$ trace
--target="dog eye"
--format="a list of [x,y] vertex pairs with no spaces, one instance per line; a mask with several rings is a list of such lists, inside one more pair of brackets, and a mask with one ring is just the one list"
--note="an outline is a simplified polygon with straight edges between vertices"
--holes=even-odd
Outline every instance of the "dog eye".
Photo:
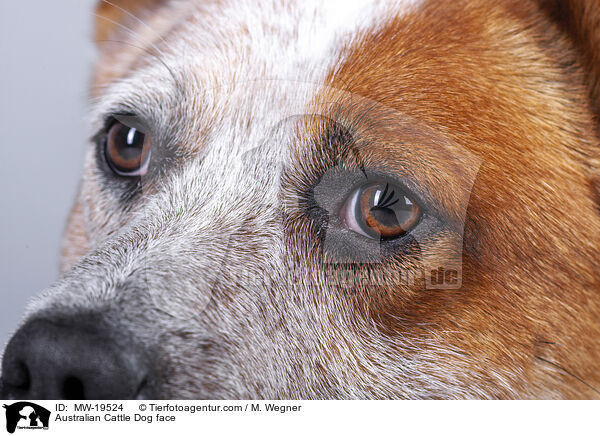
[[421,211],[418,205],[400,188],[388,182],[367,184],[354,190],[348,197],[340,210],[340,218],[347,228],[357,233],[373,239],[384,240],[394,239],[402,236],[415,227],[421,216]]
[[135,127],[131,127],[120,121],[115,120],[110,126],[107,133],[105,147],[105,155],[107,162],[114,173],[123,176],[143,176],[146,172],[149,160],[151,144],[150,136],[145,134]]

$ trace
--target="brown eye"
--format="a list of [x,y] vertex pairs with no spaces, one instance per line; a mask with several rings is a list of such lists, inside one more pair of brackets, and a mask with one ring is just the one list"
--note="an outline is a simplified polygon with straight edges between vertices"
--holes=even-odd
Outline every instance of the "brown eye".
[[389,183],[370,183],[357,189],[348,197],[340,212],[340,217],[347,228],[372,239],[386,240],[398,238],[410,231],[418,222],[421,216],[421,211],[418,205],[399,188]]
[[128,126],[119,121],[115,121],[109,128],[106,140],[105,153],[108,164],[115,173],[122,176],[143,176],[146,172],[150,154],[150,137],[134,127]]

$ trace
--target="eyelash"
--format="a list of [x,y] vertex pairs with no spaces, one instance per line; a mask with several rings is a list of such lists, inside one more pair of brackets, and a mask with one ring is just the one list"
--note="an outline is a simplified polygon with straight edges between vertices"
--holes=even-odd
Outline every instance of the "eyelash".
[[[303,216],[312,221],[318,226],[316,235],[322,241],[331,225],[340,230],[345,228],[340,217],[340,213],[350,195],[362,186],[366,184],[378,182],[387,183],[394,186],[393,201],[398,198],[398,188],[421,209],[421,217],[414,228],[419,228],[422,222],[427,225],[434,222],[435,216],[429,213],[430,208],[426,206],[427,198],[420,195],[415,195],[416,190],[411,187],[412,183],[394,177],[390,177],[388,171],[384,172],[378,169],[354,167],[350,169],[337,166],[338,170],[332,173],[332,169],[324,171],[319,177],[310,176],[301,166],[305,181],[300,189],[300,206]],[[411,230],[396,239],[382,240],[381,244],[399,249],[399,244],[410,239]],[[290,176],[285,176],[286,183],[297,186],[298,175]],[[319,194],[317,190],[327,192],[325,196],[331,208],[325,206],[319,198],[324,194]],[[365,238],[361,235],[354,235],[358,238]],[[325,187],[319,190],[318,186]],[[390,195],[386,193],[386,197]]]

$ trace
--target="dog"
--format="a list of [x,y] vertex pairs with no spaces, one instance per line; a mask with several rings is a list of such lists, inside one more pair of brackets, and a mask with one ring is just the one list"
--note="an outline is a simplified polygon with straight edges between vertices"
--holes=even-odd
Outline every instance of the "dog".
[[67,224],[59,281],[34,300],[2,356],[2,398],[58,399],[600,399],[600,4],[595,0],[393,0],[387,1],[105,0],[97,4],[95,37],[99,56],[91,90],[91,139],[83,179]]

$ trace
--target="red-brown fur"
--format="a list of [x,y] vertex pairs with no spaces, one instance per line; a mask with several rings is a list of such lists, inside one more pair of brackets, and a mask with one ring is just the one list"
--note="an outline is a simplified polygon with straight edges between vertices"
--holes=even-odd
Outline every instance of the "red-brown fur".
[[[401,290],[406,299],[395,305],[387,299],[369,307],[372,315],[383,321],[385,329],[408,335],[434,335],[474,357],[481,357],[481,373],[503,372],[516,374],[523,391],[541,395],[541,385],[566,398],[598,397],[600,393],[600,276],[600,220],[596,195],[591,188],[599,169],[600,143],[597,134],[598,71],[599,11],[597,2],[561,2],[560,7],[572,11],[572,16],[552,20],[535,2],[443,1],[426,2],[424,7],[387,25],[382,31],[365,35],[350,49],[351,55],[331,77],[333,86],[380,103],[436,128],[483,160],[469,201],[464,241],[463,287],[458,291],[426,292],[421,288]],[[411,171],[452,212],[455,193],[461,192],[460,179],[437,180],[428,165],[436,158],[422,159],[424,151],[407,136],[386,126],[375,141],[365,141],[364,159]],[[383,294],[399,294],[396,286]],[[316,105],[332,99],[326,94]],[[379,301],[376,294],[369,301]]]

